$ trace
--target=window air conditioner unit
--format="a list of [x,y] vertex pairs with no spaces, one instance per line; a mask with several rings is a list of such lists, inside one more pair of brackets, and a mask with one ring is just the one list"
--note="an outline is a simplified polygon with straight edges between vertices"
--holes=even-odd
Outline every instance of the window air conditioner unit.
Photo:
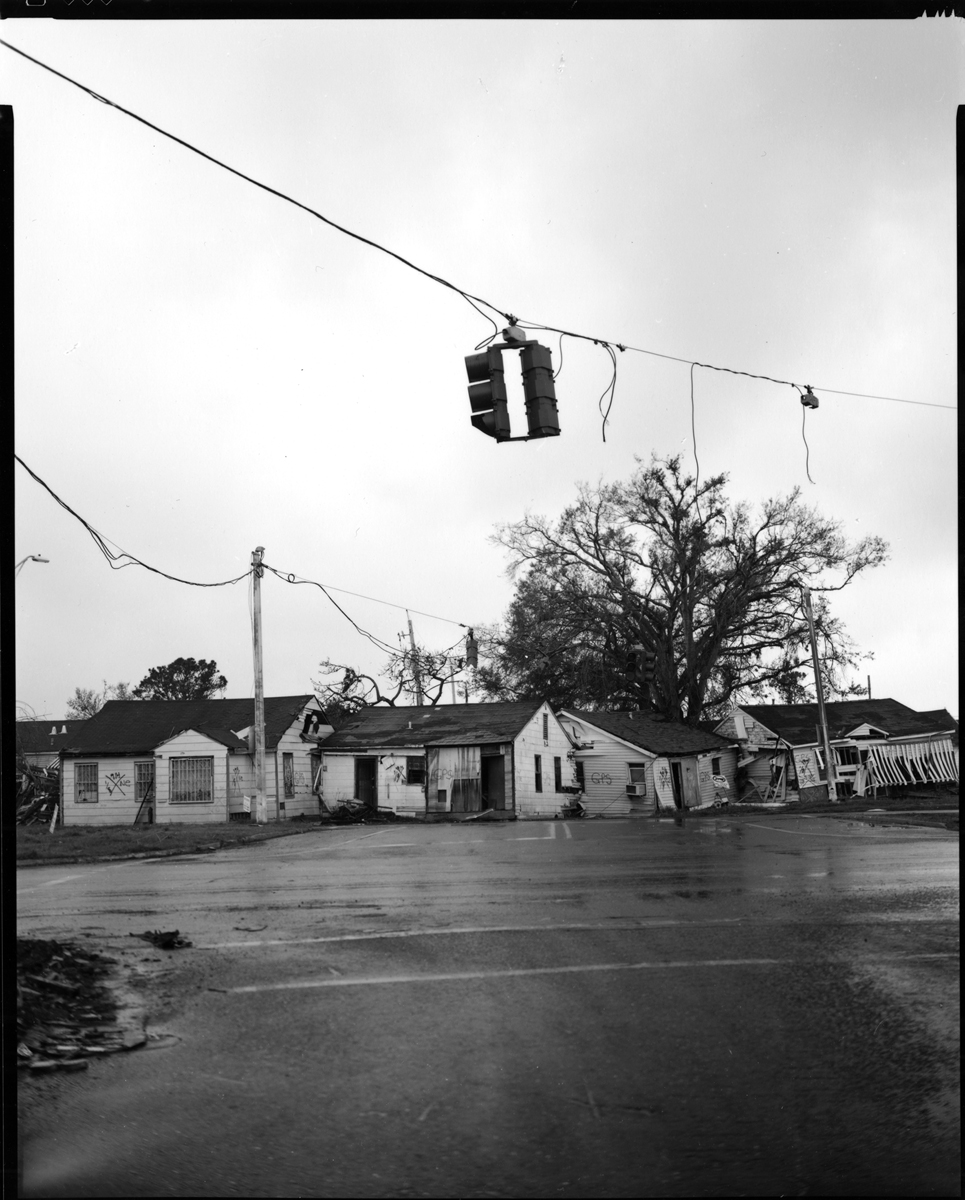
[[645,784],[636,784],[632,783],[627,785],[626,791],[629,796],[646,796],[646,789]]

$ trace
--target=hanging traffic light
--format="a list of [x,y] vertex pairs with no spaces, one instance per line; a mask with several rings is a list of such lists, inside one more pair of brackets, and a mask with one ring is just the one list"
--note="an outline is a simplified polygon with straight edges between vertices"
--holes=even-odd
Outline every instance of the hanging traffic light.
[[645,651],[643,646],[638,644],[630,647],[627,652],[626,669],[626,673],[629,680],[633,682],[638,682],[642,680],[643,674],[643,666]]
[[655,653],[648,651],[644,653],[642,668],[642,680],[647,687],[653,684],[655,673]]
[[552,368],[551,350],[535,342],[523,345],[520,355],[529,437],[536,438],[559,435],[560,431]]
[[466,357],[465,362],[470,385],[468,390],[472,411],[471,421],[473,426],[499,441],[510,438],[510,425],[501,351],[492,345],[484,352]]
[[[513,325],[502,332],[507,341],[490,345],[487,350],[464,358],[470,383],[468,390],[472,409],[471,424],[498,441],[521,441],[559,435],[560,431],[553,378],[551,351],[537,342],[521,340],[522,331]],[[519,350],[528,428],[528,435],[512,438],[502,357],[503,350]]]

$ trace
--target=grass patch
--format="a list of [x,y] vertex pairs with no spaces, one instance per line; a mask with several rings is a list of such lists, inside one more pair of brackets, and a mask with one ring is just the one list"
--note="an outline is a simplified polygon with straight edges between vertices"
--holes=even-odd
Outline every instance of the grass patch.
[[44,825],[17,826],[17,861],[21,863],[39,863],[55,859],[81,861],[88,859],[194,852],[293,835],[306,830],[320,828],[319,819],[303,819],[260,826],[249,824],[195,825],[174,823],[157,825],[121,826],[74,826],[58,827],[51,834]]

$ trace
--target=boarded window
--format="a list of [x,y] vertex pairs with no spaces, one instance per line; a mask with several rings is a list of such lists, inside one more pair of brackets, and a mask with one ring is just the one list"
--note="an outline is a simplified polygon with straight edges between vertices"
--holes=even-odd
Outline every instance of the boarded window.
[[426,778],[426,761],[424,756],[407,756],[406,761],[406,781],[407,785],[424,787]]
[[75,794],[74,798],[76,803],[96,803],[98,799],[98,763],[77,763],[74,770],[75,784]]
[[140,803],[149,798],[153,797],[155,773],[155,765],[153,761],[147,761],[135,762],[134,766],[135,780],[135,800]]
[[312,783],[312,790],[313,794],[321,795],[321,777],[322,773],[321,766],[321,756],[319,752],[312,752],[310,756]]
[[287,753],[283,752],[283,773],[284,793],[286,797],[293,797],[295,793],[295,784],[294,757],[293,753]]
[[213,803],[213,757],[179,757],[170,759],[170,802],[184,804]]
[[562,792],[562,759],[558,756],[554,756],[554,786],[557,793]]
[[535,781],[535,792],[542,792],[542,770],[541,755],[534,755]]

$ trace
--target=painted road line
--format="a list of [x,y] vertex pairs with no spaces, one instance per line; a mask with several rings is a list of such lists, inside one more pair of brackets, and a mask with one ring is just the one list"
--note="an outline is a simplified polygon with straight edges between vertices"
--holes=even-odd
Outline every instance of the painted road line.
[[[806,960],[790,958],[744,958],[734,959],[685,960],[665,962],[607,963],[568,966],[427,974],[412,974],[364,978],[328,978],[277,983],[239,986],[225,990],[227,994],[250,994],[277,991],[363,986],[385,986],[419,983],[438,983],[600,972],[653,970],[708,969],[743,967],[799,966]],[[873,956],[852,960],[857,965],[874,965],[929,960],[947,960],[959,958],[955,953],[925,953],[907,955]],[[833,961],[828,959],[810,959],[815,964]]]
[[547,835],[535,836],[527,836],[508,839],[509,840],[521,841],[526,840],[554,840],[556,837],[556,832],[557,828],[555,824],[550,824],[550,831]]
[[39,890],[41,888],[50,887],[84,877],[80,875],[72,875],[48,881],[30,888],[18,889],[16,894],[20,895]]
[[[856,831],[852,833],[841,833],[819,832],[812,830],[798,830],[767,826],[746,822],[745,827],[760,829],[769,831],[813,837],[863,838],[867,840],[867,830]],[[891,833],[896,833],[906,836],[910,835],[917,836],[924,831],[948,838],[958,838],[958,833],[942,830],[936,830],[923,826],[921,827],[895,827],[881,830],[880,834]]]
[[572,833],[570,827],[564,823],[563,827],[565,835],[567,839],[572,839]]

